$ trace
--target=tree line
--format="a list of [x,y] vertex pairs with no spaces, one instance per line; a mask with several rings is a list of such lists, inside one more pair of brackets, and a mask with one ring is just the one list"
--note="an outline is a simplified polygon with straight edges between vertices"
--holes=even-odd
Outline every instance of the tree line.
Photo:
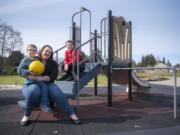
[[23,41],[21,37],[21,33],[13,28],[11,25],[8,25],[0,20],[0,74],[15,74],[16,72],[15,66],[16,67],[17,67],[21,59],[23,58],[23,53],[22,55],[21,50],[23,45]]
[[161,60],[158,58],[154,58],[156,57],[152,54],[148,54],[144,56],[142,56],[141,61],[137,63],[134,61],[133,62],[133,66],[140,67],[148,67],[148,66],[152,67],[156,65],[157,63],[161,63],[165,64],[169,66],[173,66],[172,65],[169,60],[166,60],[164,56]]

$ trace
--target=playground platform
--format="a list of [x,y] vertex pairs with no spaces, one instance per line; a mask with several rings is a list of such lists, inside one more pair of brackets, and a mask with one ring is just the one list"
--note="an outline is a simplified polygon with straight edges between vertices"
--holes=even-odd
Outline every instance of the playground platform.
[[[118,85],[113,86],[113,102],[112,107],[107,107],[107,96],[106,98],[107,88],[105,87],[98,87],[98,96],[93,96],[93,88],[85,87],[82,91],[82,97],[80,100],[80,107],[76,114],[81,118],[82,124],[80,125],[73,125],[69,120],[66,114],[61,110],[56,110],[53,114],[45,113],[39,110],[33,111],[31,119],[31,123],[29,126],[23,127],[19,125],[19,122],[22,117],[22,113],[23,111],[21,107],[17,106],[17,101],[23,99],[21,92],[19,88],[5,88],[0,90],[0,134],[3,135],[171,135],[180,135],[180,87],[177,88],[177,117],[178,118],[174,119],[173,112],[173,87],[171,86],[155,84],[151,84],[152,88],[150,94],[133,94],[133,100],[131,101],[128,100],[128,96],[125,90],[125,87]],[[75,102],[69,101],[74,105],[75,105]]]

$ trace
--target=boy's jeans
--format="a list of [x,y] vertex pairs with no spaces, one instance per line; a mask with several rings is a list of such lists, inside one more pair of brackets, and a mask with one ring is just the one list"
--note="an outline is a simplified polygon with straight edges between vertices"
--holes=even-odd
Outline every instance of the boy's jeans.
[[44,106],[49,106],[49,99],[48,92],[48,88],[47,84],[41,81],[37,81],[34,83],[38,84],[39,88],[40,86],[41,94],[40,105],[44,105],[42,106],[46,105]]
[[39,88],[38,84],[31,84],[27,85],[24,85],[22,89],[22,92],[25,98],[25,114],[23,115],[30,116],[31,113],[33,108],[38,106],[40,102],[41,93],[40,86]]

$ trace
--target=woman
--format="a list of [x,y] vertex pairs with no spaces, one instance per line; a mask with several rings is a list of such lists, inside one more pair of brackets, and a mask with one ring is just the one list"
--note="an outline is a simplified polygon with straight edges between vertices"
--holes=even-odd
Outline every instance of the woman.
[[58,75],[58,67],[57,63],[53,60],[53,50],[51,46],[49,45],[44,45],[40,50],[38,54],[39,59],[43,62],[45,66],[45,70],[43,74],[40,76],[35,76],[34,79],[37,80],[45,81],[46,82],[48,86],[49,96],[51,101],[55,103],[56,103],[57,107],[62,108],[63,108],[66,113],[70,116],[71,121],[75,124],[79,124],[81,123],[77,116],[76,115],[73,109],[69,104],[64,94],[60,89],[54,82]]

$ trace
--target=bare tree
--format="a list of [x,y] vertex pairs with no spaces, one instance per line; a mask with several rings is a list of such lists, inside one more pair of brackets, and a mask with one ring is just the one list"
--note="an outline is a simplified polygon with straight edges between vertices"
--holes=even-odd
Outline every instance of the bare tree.
[[21,33],[17,31],[14,30],[12,26],[10,26],[5,23],[1,23],[1,20],[0,22],[0,54],[2,57],[6,56],[7,58],[10,54],[11,56],[12,51],[19,50],[21,50],[23,43],[21,36]]
[[1,43],[0,48],[1,46],[1,55],[4,56],[4,53],[6,41],[7,29],[7,25],[4,23],[1,24],[0,33],[0,38],[1,42],[0,43]]
[[12,51],[16,50],[20,50],[22,48],[23,42],[21,36],[20,38],[21,33],[17,31],[11,31],[11,39],[9,44],[8,47],[8,51],[10,56],[12,52]]

